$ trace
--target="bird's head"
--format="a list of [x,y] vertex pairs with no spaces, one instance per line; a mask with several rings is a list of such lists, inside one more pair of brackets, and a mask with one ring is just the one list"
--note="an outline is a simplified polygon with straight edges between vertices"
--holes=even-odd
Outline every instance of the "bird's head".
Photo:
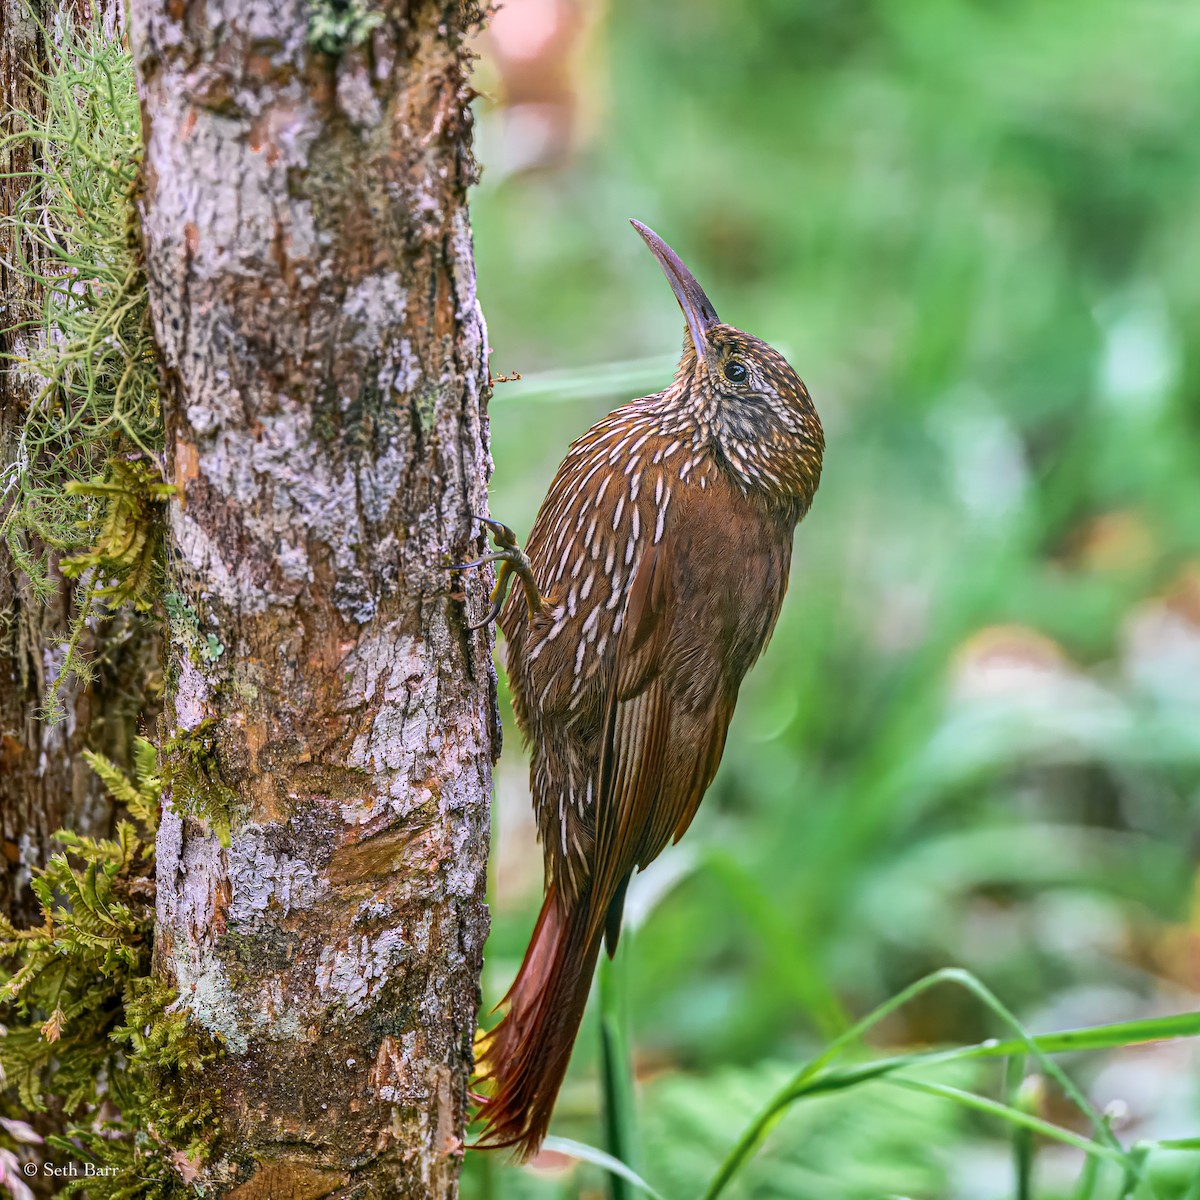
[[782,354],[760,339],[719,321],[714,306],[683,261],[661,238],[641,222],[631,221],[661,266],[687,321],[683,355],[672,388],[680,400],[695,409],[701,428],[705,428],[731,473],[747,488],[800,499],[806,509],[819,482],[824,443],[822,427],[806,387]]

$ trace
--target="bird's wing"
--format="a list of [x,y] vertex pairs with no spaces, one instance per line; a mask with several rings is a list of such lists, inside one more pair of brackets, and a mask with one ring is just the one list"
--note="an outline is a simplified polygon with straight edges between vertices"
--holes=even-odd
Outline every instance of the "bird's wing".
[[673,618],[677,614],[671,568],[672,548],[670,538],[645,552],[631,586],[608,695],[598,781],[594,851],[589,895],[590,929],[594,932],[604,923],[610,903],[634,868],[648,864],[671,839],[686,829],[719,762],[732,709],[715,670],[706,704],[684,703],[673,682],[678,673],[671,670]]

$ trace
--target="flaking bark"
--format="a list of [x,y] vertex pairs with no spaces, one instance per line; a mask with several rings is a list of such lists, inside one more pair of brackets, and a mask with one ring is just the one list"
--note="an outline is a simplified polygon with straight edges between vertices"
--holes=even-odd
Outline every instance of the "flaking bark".
[[499,745],[489,635],[471,631],[445,565],[479,550],[471,512],[484,512],[487,467],[485,329],[476,300],[466,190],[472,178],[463,38],[476,13],[460,4],[383,4],[384,19],[337,55],[314,50],[304,0],[212,0],[205,6],[134,0],[130,17],[146,136],[143,224],[155,327],[164,369],[168,471],[179,490],[169,509],[173,619],[163,740],[168,793],[158,845],[158,969],[228,1052],[203,1085],[220,1093],[220,1131],[200,1181],[222,1195],[452,1197],[456,1192],[486,918],[484,899],[491,766]]

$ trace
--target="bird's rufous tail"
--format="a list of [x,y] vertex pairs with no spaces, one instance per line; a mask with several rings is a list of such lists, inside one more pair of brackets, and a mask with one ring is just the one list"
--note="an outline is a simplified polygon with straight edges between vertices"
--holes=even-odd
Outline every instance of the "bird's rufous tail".
[[502,1004],[506,1011],[500,1023],[481,1038],[477,1046],[480,1079],[492,1087],[475,1117],[487,1124],[476,1145],[485,1148],[513,1147],[522,1162],[535,1154],[544,1139],[585,1007],[604,929],[589,931],[586,904],[567,912],[553,886],[547,894],[532,937],[514,984]]

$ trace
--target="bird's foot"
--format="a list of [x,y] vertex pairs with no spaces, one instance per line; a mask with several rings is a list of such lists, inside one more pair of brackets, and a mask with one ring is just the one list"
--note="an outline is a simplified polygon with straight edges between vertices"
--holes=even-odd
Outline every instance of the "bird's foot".
[[497,547],[495,551],[470,562],[451,565],[450,570],[467,570],[495,562],[500,564],[488,611],[479,622],[469,625],[469,629],[478,629],[497,619],[503,606],[509,586],[514,576],[520,579],[524,588],[530,618],[541,612],[546,602],[537,585],[529,559],[523,551],[513,530],[501,522],[477,515],[478,520],[490,530]]

